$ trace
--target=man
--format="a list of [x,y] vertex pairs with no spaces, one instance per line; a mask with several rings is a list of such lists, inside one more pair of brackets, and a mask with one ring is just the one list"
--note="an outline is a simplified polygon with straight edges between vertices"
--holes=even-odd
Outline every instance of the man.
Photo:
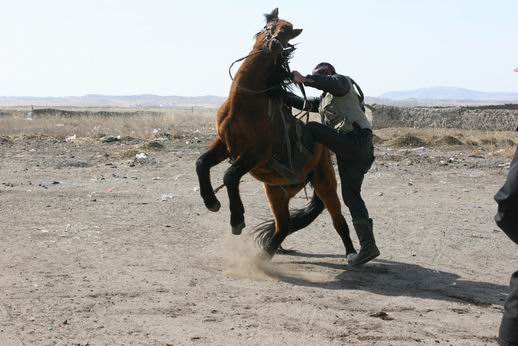
[[[506,181],[502,188],[495,194],[495,199],[498,205],[498,211],[495,217],[496,224],[507,234],[507,236],[518,245],[518,146],[516,151],[509,170]],[[504,312],[499,333],[499,343],[503,346],[518,346],[518,270],[511,277],[511,291],[504,305]],[[518,67],[515,71],[518,72]]]
[[[308,99],[307,110],[320,113],[323,123],[309,122],[304,128],[301,141],[305,148],[312,152],[314,143],[321,143],[327,147],[336,154],[339,174],[341,181],[343,199],[351,214],[354,227],[360,241],[361,249],[357,256],[349,260],[349,264],[355,266],[363,264],[377,257],[380,253],[376,245],[373,232],[373,224],[361,195],[361,188],[364,176],[370,168],[374,160],[371,126],[364,112],[363,101],[356,92],[354,88],[354,81],[348,77],[336,73],[334,67],[328,63],[321,63],[316,66],[311,75],[305,77],[296,71],[292,72],[294,81],[324,91],[320,97]],[[296,95],[288,92],[284,97],[285,103],[297,109],[302,109],[305,101]]]

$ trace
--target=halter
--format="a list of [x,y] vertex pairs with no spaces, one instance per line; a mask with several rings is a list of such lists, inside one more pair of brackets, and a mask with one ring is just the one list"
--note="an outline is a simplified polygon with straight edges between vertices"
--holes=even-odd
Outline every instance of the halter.
[[[241,58],[234,61],[230,66],[228,71],[230,78],[236,86],[237,88],[252,94],[260,94],[278,88],[278,86],[273,86],[265,89],[255,90],[246,88],[241,86],[235,82],[232,73],[232,68],[235,64],[244,60],[252,56],[259,54],[270,54],[269,43],[274,39],[272,32],[274,30],[278,20],[274,20],[269,23],[263,27],[263,29],[256,35],[265,34],[264,43],[262,49],[251,53]],[[296,49],[295,45],[288,44],[288,47],[284,48],[282,52],[280,56],[287,57]]]
[[[236,86],[237,88],[252,94],[261,94],[274,89],[278,88],[280,86],[274,86],[264,89],[258,90],[254,90],[240,86],[239,84],[235,83],[234,78],[232,74],[232,68],[235,64],[244,60],[252,56],[263,53],[266,54],[270,53],[268,47],[271,40],[274,39],[272,32],[275,28],[277,21],[275,20],[270,23],[264,26],[262,30],[256,35],[259,35],[265,32],[264,44],[262,49],[251,53],[241,58],[234,61],[229,67],[228,71],[230,78]],[[307,98],[304,87],[302,83],[295,83],[300,89],[303,96],[304,101],[303,105],[302,110],[294,115],[295,117],[300,118],[305,117],[306,124],[309,120],[309,111],[307,108]],[[281,56],[286,57],[293,53],[296,48],[294,45],[288,43],[288,47],[283,49],[283,52],[281,52]],[[291,75],[291,71],[288,64],[286,63],[287,70]]]

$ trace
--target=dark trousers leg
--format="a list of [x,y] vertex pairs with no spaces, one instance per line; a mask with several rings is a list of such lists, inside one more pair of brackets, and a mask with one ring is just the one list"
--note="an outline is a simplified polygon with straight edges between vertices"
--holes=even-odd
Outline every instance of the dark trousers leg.
[[[304,126],[302,137],[301,139],[302,143],[308,150],[313,151],[314,144],[318,142],[322,144],[339,156],[345,160],[356,161],[363,161],[366,153],[367,138],[362,138],[362,134],[355,131],[353,131],[347,134],[342,134],[327,126],[316,122],[310,122]],[[372,141],[370,145],[372,146]]]
[[344,202],[348,208],[354,223],[367,223],[369,219],[369,214],[364,201],[361,195],[361,189],[365,173],[364,168],[353,162],[345,160],[341,157],[337,155],[337,162],[341,183],[342,195]]
[[335,130],[322,124],[315,122],[310,122],[305,125],[302,137],[302,142],[305,147],[309,149],[313,148],[314,143],[320,143],[324,145],[336,154],[342,189],[342,195],[344,202],[349,209],[354,222],[358,223],[369,222],[369,215],[366,207],[361,195],[361,188],[365,173],[369,170],[371,165],[374,160],[372,141],[372,132],[368,131],[352,131],[346,134],[339,133]]
[[505,303],[504,308],[504,313],[502,321],[500,327],[499,338],[499,342],[501,346],[518,346],[518,271],[512,275],[511,280],[511,291]]

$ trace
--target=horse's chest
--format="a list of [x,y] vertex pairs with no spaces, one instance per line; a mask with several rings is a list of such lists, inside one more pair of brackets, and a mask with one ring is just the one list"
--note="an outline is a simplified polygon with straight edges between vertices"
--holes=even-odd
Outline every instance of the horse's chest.
[[221,126],[218,127],[220,137],[226,144],[231,156],[237,156],[245,151],[249,152],[252,151],[258,154],[266,154],[271,151],[272,141],[272,129],[270,119],[265,115],[261,115],[253,113],[244,114],[240,113],[230,113],[228,118],[221,122]]

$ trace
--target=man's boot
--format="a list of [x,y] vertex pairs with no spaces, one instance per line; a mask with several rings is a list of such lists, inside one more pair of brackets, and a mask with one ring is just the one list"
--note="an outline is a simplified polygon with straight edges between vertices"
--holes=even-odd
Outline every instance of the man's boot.
[[376,245],[373,232],[373,224],[372,219],[368,219],[368,221],[366,222],[353,223],[357,234],[359,239],[361,248],[359,253],[353,259],[349,261],[349,265],[354,266],[358,266],[366,263],[379,256],[380,252]]

